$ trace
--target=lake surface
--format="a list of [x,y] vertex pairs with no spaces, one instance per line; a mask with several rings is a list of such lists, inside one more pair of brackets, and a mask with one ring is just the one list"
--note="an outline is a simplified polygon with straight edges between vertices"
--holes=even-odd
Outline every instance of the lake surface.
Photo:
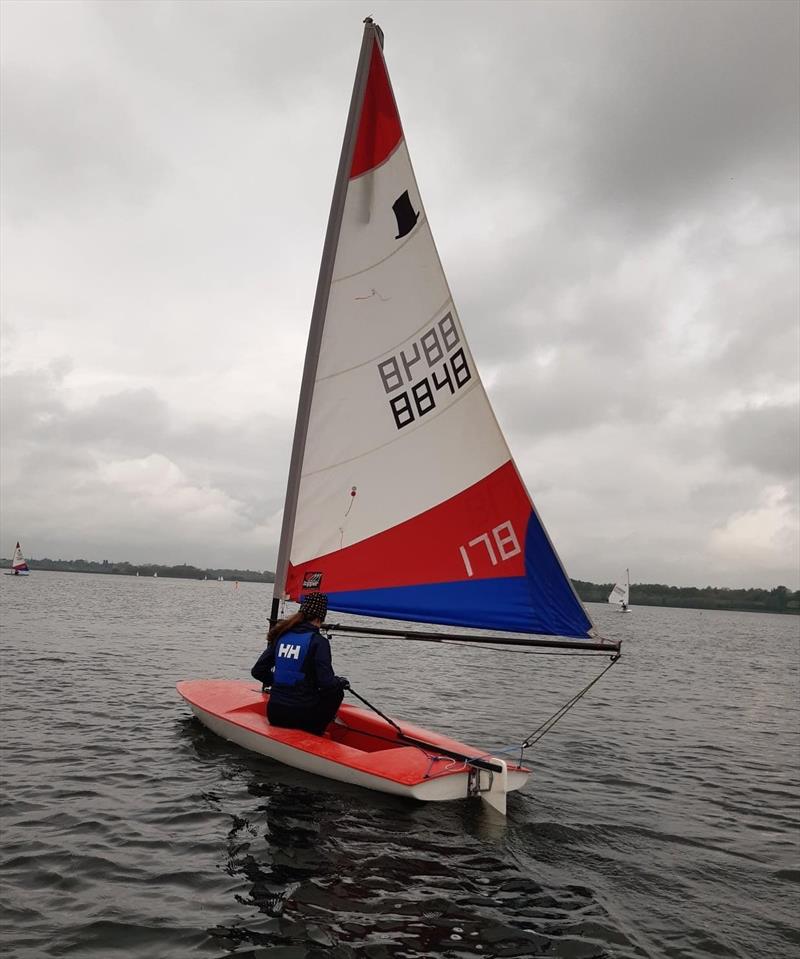
[[[25,579],[0,576],[2,612],[2,840],[0,953],[10,957],[238,957],[242,959],[534,957],[791,957],[800,949],[799,751],[800,619],[758,614],[639,608],[624,616],[600,604],[588,607],[602,635],[624,641],[622,659],[527,757],[534,772],[524,791],[509,796],[507,822],[501,823],[477,801],[423,805],[317,779],[247,753],[204,730],[173,691],[183,678],[246,678],[262,647],[271,586],[38,572]],[[333,639],[335,669],[381,710],[489,749],[519,741],[601,669],[607,660],[343,637]]]

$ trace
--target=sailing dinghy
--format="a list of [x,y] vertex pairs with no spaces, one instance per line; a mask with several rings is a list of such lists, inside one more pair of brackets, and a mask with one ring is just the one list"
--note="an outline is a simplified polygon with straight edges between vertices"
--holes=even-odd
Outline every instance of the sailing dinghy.
[[[277,563],[271,622],[277,621],[281,603],[319,591],[327,593],[330,610],[373,618],[374,626],[327,625],[328,632],[362,634],[382,639],[446,641],[598,651],[618,656],[618,644],[595,639],[591,620],[575,592],[525,488],[483,388],[436,249],[415,178],[385,62],[382,30],[367,18],[322,257],[304,365]],[[204,724],[228,740],[294,767],[380,791],[427,800],[444,800],[479,795],[504,813],[507,792],[522,787],[530,773],[522,764],[523,741],[507,759],[388,717],[345,704],[323,736],[271,726],[264,715],[268,695],[252,682],[200,680],[180,683],[177,690]],[[484,631],[466,634],[386,628],[385,619]],[[515,634],[501,639],[489,630]]]
[[25,560],[20,546],[20,542],[18,541],[15,548],[10,571],[6,571],[5,575],[28,576],[30,571],[28,566]]
[[626,613],[630,611],[629,607],[630,585],[629,569],[626,568],[626,578],[625,582],[615,584],[608,598],[608,603],[620,605],[620,612]]

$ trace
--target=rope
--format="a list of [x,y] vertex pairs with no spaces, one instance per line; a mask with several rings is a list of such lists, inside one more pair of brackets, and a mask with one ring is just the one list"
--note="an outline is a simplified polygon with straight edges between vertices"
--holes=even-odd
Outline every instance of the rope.
[[620,653],[613,655],[609,664],[590,682],[533,731],[520,745],[520,753],[536,743],[553,728],[556,724],[605,674],[620,659]]
[[[434,746],[427,748],[415,743],[410,743],[413,747],[419,749],[429,760],[428,768],[424,775],[426,779],[430,777],[433,767],[436,762],[450,760],[449,766],[442,773],[446,772],[450,768],[458,762],[450,757],[437,754]],[[348,686],[348,691],[382,718],[396,730],[402,739],[405,735],[400,726],[370,703],[353,689],[352,686]],[[377,734],[361,731],[361,735],[369,735],[389,741],[388,737],[382,737]]]
[[[621,654],[617,653],[612,656],[608,665],[591,681],[527,736],[519,746],[504,747],[496,751],[507,753],[519,751],[520,759],[518,764],[522,766],[523,756],[523,751],[540,741],[560,720],[612,667],[619,659]],[[393,727],[401,737],[405,736],[401,727],[353,689],[350,685],[347,689],[358,699]],[[490,757],[490,753],[486,753],[485,757]],[[434,756],[433,761],[438,757]]]
[[390,718],[383,713],[359,694],[349,685],[348,691],[388,723],[402,736],[404,735],[400,726]]

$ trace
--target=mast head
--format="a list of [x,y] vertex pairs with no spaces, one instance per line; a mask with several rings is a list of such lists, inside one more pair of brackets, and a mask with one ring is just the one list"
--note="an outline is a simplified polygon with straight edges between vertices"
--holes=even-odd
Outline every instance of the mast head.
[[364,19],[365,29],[369,29],[369,27],[373,27],[382,50],[384,46],[384,33],[377,23],[373,19],[370,15]]

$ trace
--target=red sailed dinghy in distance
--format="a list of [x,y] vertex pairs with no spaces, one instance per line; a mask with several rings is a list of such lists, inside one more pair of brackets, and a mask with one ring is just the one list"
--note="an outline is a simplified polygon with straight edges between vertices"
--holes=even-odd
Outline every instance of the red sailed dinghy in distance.
[[[591,620],[575,592],[525,488],[482,385],[434,243],[415,178],[385,62],[381,29],[367,18],[322,257],[302,379],[277,564],[271,622],[277,621],[280,604],[319,591],[328,594],[329,610],[375,618],[375,626],[326,625],[328,632],[356,633],[378,639],[447,641],[597,651],[618,656],[619,645],[595,639]],[[253,682],[202,680],[179,683],[178,691],[205,725],[228,740],[294,767],[377,790],[431,801],[479,795],[504,813],[506,793],[523,786],[530,772],[521,764],[527,739],[507,751],[509,759],[346,704],[323,736],[271,726],[264,715],[268,696]],[[478,633],[386,629],[380,619],[484,630]]]
[[17,541],[12,560],[11,569],[5,575],[25,576],[29,575],[30,570],[24,558],[19,541]]

